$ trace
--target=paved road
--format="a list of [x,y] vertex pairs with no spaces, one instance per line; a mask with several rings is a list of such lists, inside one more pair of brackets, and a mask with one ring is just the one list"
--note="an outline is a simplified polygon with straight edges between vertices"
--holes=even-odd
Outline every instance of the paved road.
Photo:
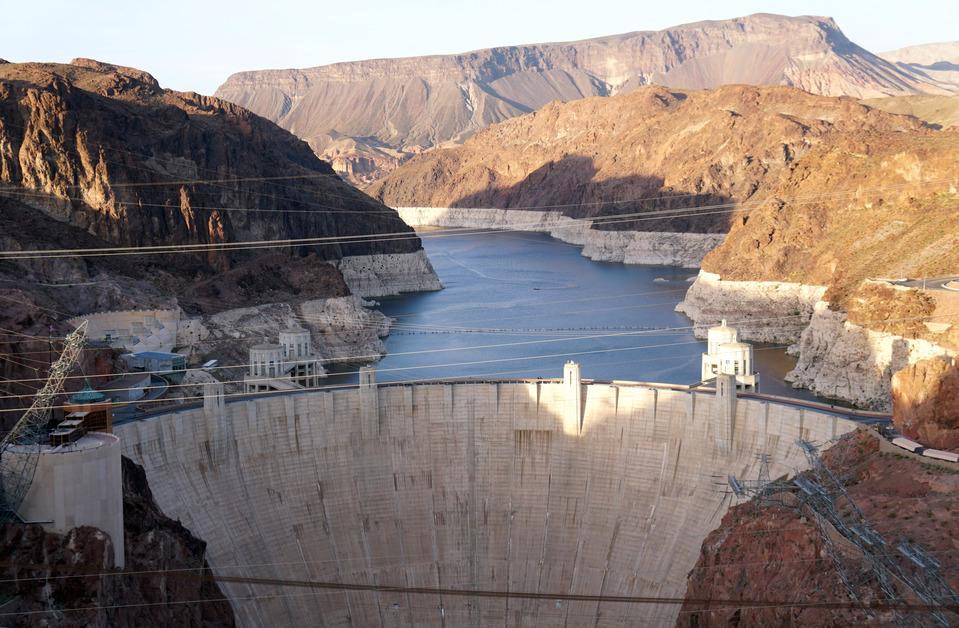
[[944,286],[951,281],[955,281],[959,282],[959,276],[947,276],[945,277],[939,277],[920,279],[909,279],[902,281],[891,281],[892,284],[906,287],[919,288],[924,288],[928,290],[946,290],[955,291],[955,289]]
[[[885,424],[891,422],[891,414],[854,409],[823,403],[765,394],[742,392],[739,397],[767,401],[826,413],[866,424]],[[202,407],[202,401],[164,406],[115,421],[113,425],[120,425],[131,422]],[[451,378],[437,381],[434,383],[554,383],[563,381],[558,379],[485,379]],[[584,379],[582,383],[610,384],[622,386],[640,386],[685,391],[692,390],[689,386],[644,382],[611,381],[589,380]],[[302,394],[311,391],[306,390],[268,392],[247,394],[234,394],[226,398],[226,404],[243,402],[273,396]],[[359,385],[342,385],[332,389],[341,389],[357,388]],[[416,384],[384,384],[377,387],[403,386]],[[712,389],[697,389],[696,392],[709,394]],[[332,388],[320,386],[324,391]],[[432,382],[420,382],[420,386]]]

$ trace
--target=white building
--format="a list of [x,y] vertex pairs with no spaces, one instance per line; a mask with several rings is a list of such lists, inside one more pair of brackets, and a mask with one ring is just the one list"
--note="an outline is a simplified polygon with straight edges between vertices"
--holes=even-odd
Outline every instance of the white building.
[[709,328],[707,336],[707,352],[702,355],[702,381],[714,380],[719,374],[734,375],[738,388],[758,390],[759,382],[759,375],[754,371],[753,348],[749,343],[738,342],[738,333],[736,328],[727,325],[725,318],[720,325]]
[[279,332],[279,343],[258,344],[251,347],[248,373],[244,376],[245,392],[250,393],[274,390],[292,390],[317,387],[324,374],[319,357],[313,351],[310,332],[304,329],[292,328]]

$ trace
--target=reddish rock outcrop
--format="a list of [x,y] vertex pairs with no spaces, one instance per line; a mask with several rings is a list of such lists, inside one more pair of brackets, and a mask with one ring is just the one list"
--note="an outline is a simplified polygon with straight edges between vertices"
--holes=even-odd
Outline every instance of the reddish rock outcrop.
[[6,524],[0,531],[0,593],[7,602],[0,610],[0,624],[13,626],[45,626],[61,628],[98,627],[139,628],[143,626],[234,626],[234,617],[231,607],[216,583],[204,577],[210,573],[204,557],[206,544],[179,523],[165,516],[155,504],[143,468],[123,457],[124,520],[126,567],[123,571],[114,569],[111,539],[97,528],[79,527],[63,535],[47,533],[38,525]]
[[907,436],[927,446],[946,450],[959,451],[959,364],[956,359],[927,359],[896,372],[892,379],[893,417],[896,428]]
[[[731,508],[718,528],[704,540],[699,561],[689,575],[686,600],[676,625],[699,628],[725,626],[819,626],[892,625],[893,617],[885,612],[869,618],[858,608],[816,608],[816,602],[852,602],[825,548],[818,527],[807,510],[803,517],[794,509],[748,502]],[[959,560],[954,539],[959,537],[959,474],[901,456],[879,452],[878,438],[864,429],[845,436],[822,456],[825,463],[837,476],[845,478],[847,491],[870,524],[890,543],[905,540],[916,543],[940,562],[942,575],[954,591],[959,585]],[[861,552],[833,531],[830,536],[851,565],[861,564]],[[882,599],[874,580],[863,578],[856,594],[860,600]],[[735,600],[783,602],[763,608],[735,604]],[[896,588],[905,600],[916,601],[915,593],[896,583]],[[705,605],[704,600],[730,600],[734,603]],[[897,555],[906,570],[915,567],[905,559]],[[839,503],[840,510],[849,510]]]

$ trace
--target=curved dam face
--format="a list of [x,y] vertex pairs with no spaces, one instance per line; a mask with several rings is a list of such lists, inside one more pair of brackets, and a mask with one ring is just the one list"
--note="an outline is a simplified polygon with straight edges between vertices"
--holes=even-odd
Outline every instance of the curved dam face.
[[[731,420],[712,395],[627,383],[570,385],[546,381],[399,385],[268,397],[172,413],[121,426],[118,430],[126,454],[144,466],[159,507],[208,542],[208,559],[217,575],[438,588],[568,594],[681,597],[705,535],[717,526],[731,501],[724,495],[726,473],[753,480],[759,472],[758,453],[769,453],[772,478],[807,466],[795,440],[825,441],[856,428],[855,423],[826,414],[765,401],[738,399]],[[673,624],[681,606],[314,589],[221,582],[242,625],[389,626],[624,626]]]

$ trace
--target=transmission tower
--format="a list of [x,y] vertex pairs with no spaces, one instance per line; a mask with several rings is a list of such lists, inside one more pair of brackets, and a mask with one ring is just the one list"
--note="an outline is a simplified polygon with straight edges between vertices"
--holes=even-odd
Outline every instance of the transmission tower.
[[[863,589],[875,586],[884,601],[892,606],[904,603],[900,590],[909,590],[931,609],[926,616],[907,616],[895,611],[891,614],[892,623],[899,626],[953,625],[959,598],[944,579],[939,562],[917,545],[906,541],[890,544],[869,522],[845,489],[845,479],[827,466],[820,457],[819,447],[808,441],[801,440],[796,443],[806,456],[810,469],[808,475],[800,475],[790,480],[770,481],[768,473],[768,455],[760,454],[759,480],[746,480],[728,475],[728,486],[738,498],[751,498],[759,504],[780,506],[795,509],[800,515],[810,515],[820,534],[824,548],[850,598],[860,604],[863,611],[872,619],[877,619],[872,605],[864,603],[860,596]],[[838,542],[855,548],[860,558],[839,547]],[[783,499],[789,493],[794,499]]]
[[[804,489],[798,477],[796,483],[802,490],[805,503],[814,510],[818,523],[828,523],[835,531],[858,548],[870,570],[867,574],[877,582],[883,595],[891,602],[903,602],[893,582],[898,582],[914,593],[925,604],[931,607],[930,617],[935,624],[944,627],[954,625],[955,615],[947,615],[948,610],[954,613],[959,596],[949,587],[941,573],[939,563],[917,545],[903,541],[897,544],[889,542],[875,530],[847,492],[843,481],[824,464],[815,445],[801,439],[798,444],[805,454],[816,481],[804,480],[809,485]],[[922,618],[914,618],[913,624],[926,625]],[[844,574],[839,570],[845,585],[849,572]],[[909,560],[905,564],[898,558],[897,554]],[[896,617],[896,624],[904,623],[902,617]],[[827,529],[819,527],[825,539]]]
[[5,434],[0,444],[0,525],[15,517],[33,481],[47,426],[55,400],[62,390],[65,379],[78,363],[86,338],[86,320],[65,338],[63,350],[58,359],[51,365],[48,379],[36,395],[32,404],[10,431]]

